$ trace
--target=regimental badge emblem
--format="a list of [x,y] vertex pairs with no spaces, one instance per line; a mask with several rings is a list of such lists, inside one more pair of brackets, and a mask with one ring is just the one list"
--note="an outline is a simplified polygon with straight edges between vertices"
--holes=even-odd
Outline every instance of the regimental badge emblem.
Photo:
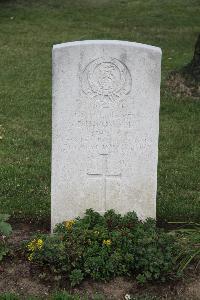
[[83,92],[89,96],[89,97],[94,98],[104,103],[113,102],[117,102],[123,99],[126,95],[130,93],[132,85],[132,81],[130,72],[125,64],[119,60],[115,58],[108,58],[102,57],[92,61],[86,66],[81,75],[81,85]]

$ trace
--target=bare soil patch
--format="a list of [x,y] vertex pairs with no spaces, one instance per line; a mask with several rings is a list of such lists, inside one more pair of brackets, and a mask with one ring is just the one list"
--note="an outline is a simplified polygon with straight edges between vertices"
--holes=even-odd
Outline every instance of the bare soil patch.
[[[35,271],[32,270],[31,265],[21,253],[20,248],[21,242],[30,238],[33,233],[40,232],[48,232],[49,228],[45,225],[45,226],[20,223],[21,224],[15,224],[15,228],[9,242],[12,249],[12,255],[3,261],[0,265],[0,293],[10,292],[20,295],[24,300],[29,295],[34,295],[39,297],[39,299],[48,297],[53,291],[58,290],[58,284],[51,281],[47,282],[43,282]],[[97,293],[105,296],[105,299],[113,299],[118,300],[123,299],[126,294],[138,296],[139,295],[154,295],[160,297],[160,299],[200,300],[200,274],[191,268],[188,272],[188,275],[180,281],[163,284],[150,284],[143,286],[138,285],[134,279],[130,278],[117,278],[107,283],[99,282],[95,282],[91,280],[86,280],[79,286],[75,288],[71,289],[68,281],[62,288],[67,290],[71,293],[76,293],[80,295],[88,295],[90,299]]]
[[166,82],[167,85],[170,89],[176,96],[180,98],[183,97],[188,97],[188,98],[200,100],[200,82],[199,82],[195,80],[189,75],[184,74],[183,72],[174,71],[169,74],[169,75]]

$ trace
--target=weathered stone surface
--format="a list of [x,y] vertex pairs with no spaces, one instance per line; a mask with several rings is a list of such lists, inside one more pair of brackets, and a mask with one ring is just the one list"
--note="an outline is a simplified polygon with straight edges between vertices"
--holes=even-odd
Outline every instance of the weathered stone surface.
[[156,196],[159,120],[161,50],[156,47],[129,42],[117,41],[84,41],[61,44],[53,46],[53,128],[52,151],[52,228],[57,223],[83,214],[87,208],[92,208],[102,213],[109,209],[114,209],[122,213],[135,210],[140,218],[156,217]]

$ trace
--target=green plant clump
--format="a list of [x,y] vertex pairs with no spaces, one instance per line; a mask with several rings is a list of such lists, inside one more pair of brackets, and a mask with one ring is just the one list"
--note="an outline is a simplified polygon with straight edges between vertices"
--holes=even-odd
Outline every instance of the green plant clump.
[[10,235],[12,231],[12,227],[11,226],[7,221],[9,219],[9,215],[5,214],[0,214],[0,262],[3,258],[3,256],[4,256],[8,253],[9,249],[7,243],[7,239]]
[[179,251],[179,247],[175,236],[167,233],[157,227],[154,219],[148,219],[143,222],[139,220],[134,212],[130,212],[123,216],[117,214],[112,210],[106,212],[103,216],[91,209],[86,211],[85,217],[70,220],[57,225],[53,235],[40,235],[33,238],[27,245],[28,258],[34,265],[43,269],[43,275],[47,270],[57,279],[69,279],[72,286],[80,283],[84,278],[89,277],[95,280],[101,280],[106,281],[116,276],[128,275],[129,276],[134,275],[140,283],[153,280],[165,281],[167,279],[174,278],[176,265],[175,260]]
[[181,273],[192,263],[197,266],[195,267],[196,271],[200,265],[200,224],[196,223],[192,223],[186,224],[183,222],[179,222],[179,226],[181,226],[181,227],[170,232],[177,235],[179,239],[181,247],[181,250],[178,255],[176,259],[177,262],[178,272]]

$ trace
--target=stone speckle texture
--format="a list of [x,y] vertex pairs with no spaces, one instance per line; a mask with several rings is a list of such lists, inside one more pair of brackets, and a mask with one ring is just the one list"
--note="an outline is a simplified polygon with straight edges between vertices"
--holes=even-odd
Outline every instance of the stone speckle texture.
[[81,216],[88,207],[102,213],[109,209],[114,209],[122,214],[133,210],[137,212],[139,218],[156,217],[157,160],[158,155],[160,85],[161,53],[160,48],[131,42],[117,41],[88,41],[64,43],[53,47],[53,121],[52,144],[52,228],[59,222]]

